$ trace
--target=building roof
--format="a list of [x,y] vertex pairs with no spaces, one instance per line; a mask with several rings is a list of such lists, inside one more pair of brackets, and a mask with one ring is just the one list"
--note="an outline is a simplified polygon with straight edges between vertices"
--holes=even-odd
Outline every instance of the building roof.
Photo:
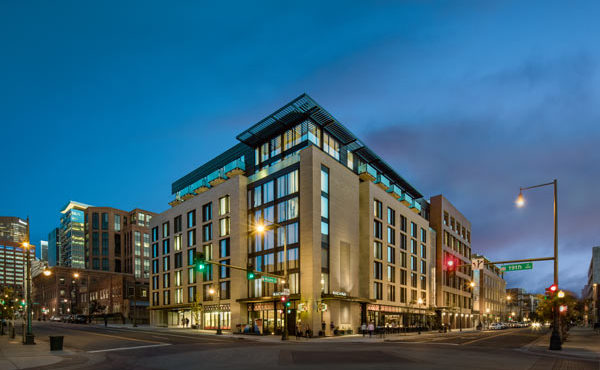
[[322,107],[306,94],[302,94],[298,97],[238,135],[237,139],[251,147],[259,145],[273,136],[290,128],[304,120],[309,118],[313,121],[360,159],[374,167],[396,184],[412,195],[415,199],[422,198],[422,194],[402,177],[388,164]]
[[65,214],[66,213],[73,208],[80,209],[85,209],[89,207],[93,207],[93,206],[74,201],[71,200],[65,205],[61,211],[61,213]]

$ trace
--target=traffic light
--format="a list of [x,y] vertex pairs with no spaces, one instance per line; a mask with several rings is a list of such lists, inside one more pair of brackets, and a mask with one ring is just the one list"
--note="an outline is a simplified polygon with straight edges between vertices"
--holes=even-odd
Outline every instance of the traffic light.
[[247,279],[250,280],[258,279],[262,276],[259,273],[254,271],[254,265],[252,260],[250,260],[247,265]]
[[561,305],[559,308],[559,312],[561,313],[565,313],[567,310],[567,306],[565,305]]
[[290,307],[291,303],[289,301],[287,296],[281,296],[281,301],[284,307]]
[[204,271],[207,264],[206,258],[204,252],[196,251],[194,257],[194,263],[198,271]]
[[453,258],[449,257],[446,261],[446,270],[449,272],[455,272],[456,270],[457,264],[455,260]]
[[247,276],[248,280],[252,280],[255,279],[255,275],[253,271],[247,271]]
[[556,284],[552,284],[548,289],[549,289],[551,293],[555,293],[558,289],[557,285]]

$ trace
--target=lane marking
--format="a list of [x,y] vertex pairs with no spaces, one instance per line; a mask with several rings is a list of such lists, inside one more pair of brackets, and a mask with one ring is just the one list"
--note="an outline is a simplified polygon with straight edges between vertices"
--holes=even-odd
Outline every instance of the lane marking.
[[98,350],[88,351],[88,353],[98,353],[103,352],[120,351],[138,349],[147,348],[158,347],[169,346],[172,344],[166,343],[158,343],[160,344],[147,345],[143,346],[123,347],[108,349]]
[[151,335],[151,337],[155,338],[168,339],[168,338],[163,336]]
[[144,342],[162,344],[164,343],[156,341],[151,340],[143,339],[132,338],[121,336],[107,334],[97,333],[90,331],[85,331],[90,334],[108,337],[115,338],[123,340],[134,341]]
[[470,344],[475,342],[497,337],[510,334],[514,334],[514,332],[510,331],[512,332],[500,333],[501,334],[487,336],[483,338],[479,338],[461,343],[461,345]]

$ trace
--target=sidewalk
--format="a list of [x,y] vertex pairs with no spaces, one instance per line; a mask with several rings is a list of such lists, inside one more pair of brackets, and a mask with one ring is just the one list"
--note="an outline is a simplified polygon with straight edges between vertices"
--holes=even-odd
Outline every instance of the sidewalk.
[[600,361],[600,335],[596,334],[592,328],[574,327],[568,331],[568,339],[562,345],[562,350],[558,351],[553,351],[548,349],[550,337],[550,334],[543,336],[525,347],[524,349],[531,352],[563,357],[570,357],[583,359]]
[[64,359],[59,355],[70,354],[70,351],[50,351],[50,347],[48,342],[35,337],[36,345],[22,345],[22,336],[18,335],[13,339],[9,339],[8,335],[0,336],[0,369],[5,370],[23,369],[51,365],[56,364]]

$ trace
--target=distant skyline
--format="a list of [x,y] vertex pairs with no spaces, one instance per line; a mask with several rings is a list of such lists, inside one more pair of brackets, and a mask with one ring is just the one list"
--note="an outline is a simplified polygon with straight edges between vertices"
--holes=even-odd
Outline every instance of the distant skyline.
[[[483,2],[450,1],[253,3],[219,4],[140,2],[4,2],[0,8],[0,119],[2,132],[3,174],[0,184],[0,215],[31,218],[31,241],[37,246],[60,221],[60,208],[70,200],[128,210],[140,208],[159,213],[169,208],[171,183],[235,144],[236,135],[305,91],[389,163],[427,198],[442,192],[472,223],[472,249],[492,260],[552,256],[552,187],[527,191],[525,208],[514,207],[520,187],[559,179],[559,212],[560,286],[580,294],[586,280],[592,246],[599,245],[598,224],[600,220],[600,150],[600,88],[598,35],[600,2],[521,1]],[[541,292],[552,283],[552,262],[536,262],[532,271],[506,273],[507,286]]]

